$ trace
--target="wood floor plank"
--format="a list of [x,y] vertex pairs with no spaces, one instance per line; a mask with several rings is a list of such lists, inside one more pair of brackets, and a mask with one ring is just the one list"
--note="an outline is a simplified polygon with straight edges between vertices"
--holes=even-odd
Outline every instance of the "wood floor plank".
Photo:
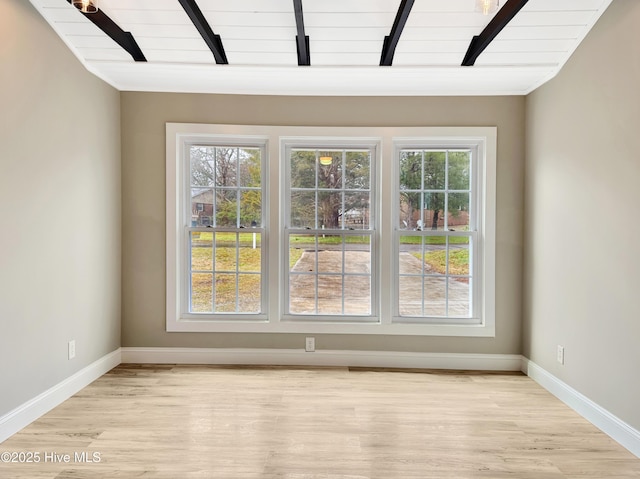
[[[0,463],[0,477],[19,479],[150,478],[371,479],[413,478],[500,479],[569,479],[640,478],[640,461],[524,375],[450,371],[374,370],[363,368],[317,368],[120,365],[0,445],[0,452],[40,453],[40,463]],[[71,457],[68,462],[44,461],[45,453]]]

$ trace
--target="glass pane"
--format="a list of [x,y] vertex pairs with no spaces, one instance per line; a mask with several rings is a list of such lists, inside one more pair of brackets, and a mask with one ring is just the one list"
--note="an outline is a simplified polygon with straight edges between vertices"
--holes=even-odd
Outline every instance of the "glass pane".
[[304,263],[306,259],[301,262],[302,257],[306,250],[310,248],[315,249],[315,237],[308,235],[289,235],[289,265],[290,271],[296,271],[300,272],[303,271]]
[[450,151],[448,160],[449,164],[448,177],[448,189],[453,190],[470,190],[470,157],[471,155],[469,151]]
[[470,282],[468,278],[449,278],[448,287],[448,316],[466,317],[470,317],[470,303],[471,293]]
[[342,151],[321,151],[318,152],[318,160],[319,164],[318,171],[318,188],[327,189],[339,189],[343,188],[342,179],[342,172],[343,168],[342,161]]
[[318,314],[342,314],[343,279],[342,275],[318,275]]
[[346,151],[346,167],[345,188],[350,189],[369,189],[370,185],[370,168],[371,156],[369,151]]
[[446,274],[447,270],[447,257],[446,244],[447,238],[443,236],[430,236],[424,238],[424,249],[415,256],[419,259],[423,254],[425,274]]
[[298,250],[298,258],[294,266],[291,271],[308,273],[317,272],[317,261],[315,239],[314,237],[305,238],[311,241],[301,246]]
[[370,236],[346,236],[345,255],[345,273],[354,273],[371,274],[371,259]]
[[401,316],[421,316],[423,303],[422,299],[423,289],[421,276],[400,276],[399,281],[399,312]]
[[293,191],[291,194],[291,202],[290,206],[291,210],[291,226],[294,228],[315,228],[315,192],[309,192]]
[[261,187],[261,149],[240,148],[239,153],[240,187]]
[[235,190],[217,189],[216,192],[216,221],[215,225],[218,227],[237,227],[237,200],[236,202],[237,195]]
[[318,213],[317,223],[319,228],[338,229],[342,227],[342,218],[340,213],[342,209],[343,193],[339,192],[334,192],[320,191],[318,194]]
[[424,166],[424,190],[445,190],[445,185],[446,151],[425,151]]
[[289,312],[292,314],[314,314],[316,311],[316,274],[293,274],[290,276],[289,295]]
[[449,211],[448,220],[448,229],[459,231],[469,231],[469,193],[448,193],[448,207]]
[[291,188],[315,188],[316,166],[316,156],[315,151],[303,150],[295,150],[291,152],[290,166],[291,182]]
[[208,273],[193,273],[191,276],[191,312],[212,312],[213,275]]
[[469,275],[470,268],[469,267],[469,249],[468,238],[464,237],[449,237],[449,265],[448,274],[453,275]]
[[420,215],[420,206],[422,197],[421,193],[413,192],[401,192],[399,196],[399,219],[400,221],[399,228],[407,230],[416,230],[422,221]]
[[260,313],[261,291],[261,286],[260,275],[250,274],[240,274],[238,277],[239,299],[239,312],[248,313]]
[[429,230],[443,230],[445,226],[445,222],[443,217],[445,194],[443,193],[425,193],[424,196],[423,223],[419,221],[417,225],[418,229]]
[[242,233],[240,236],[239,267],[239,271],[246,272],[261,272],[261,233]]
[[321,235],[318,239],[318,251],[317,256],[318,264],[317,269],[319,272],[330,273],[342,273],[343,269],[343,252],[342,237],[337,235]]
[[345,289],[344,314],[359,315],[371,315],[371,278],[368,276],[350,276],[348,275],[344,277]]
[[421,259],[422,255],[422,237],[418,236],[401,236],[399,240],[399,270],[400,274],[413,274],[417,275],[423,273],[423,267]]
[[400,191],[410,190],[417,191],[422,189],[422,181],[421,177],[422,173],[422,152],[418,151],[405,151],[400,152],[399,184],[400,183]]
[[236,274],[216,274],[215,279],[215,312],[236,312]]
[[427,276],[425,277],[424,290],[424,316],[446,316],[446,285],[447,283],[445,278]]
[[190,226],[194,227],[201,226],[208,226],[212,225],[213,205],[213,190],[206,188],[191,188],[191,221]]
[[[367,315],[371,314],[371,238],[368,236],[346,236],[345,255],[345,273],[347,273],[344,279],[345,283],[345,314],[356,314]],[[357,276],[353,275],[356,272]]]
[[191,232],[191,270],[196,271],[213,271],[213,266],[212,233]]
[[252,227],[257,227],[261,226],[261,190],[246,190],[244,191],[240,191],[240,225],[247,228]]
[[215,174],[215,186],[230,187],[238,186],[237,174],[238,158],[238,148],[230,148],[216,147]]
[[356,229],[369,229],[370,207],[370,195],[367,191],[361,193],[345,193],[344,198],[344,204],[345,210],[344,214],[345,228]]
[[215,236],[216,241],[215,256],[215,271],[231,271],[235,272],[237,264],[236,257],[236,233],[217,233]]
[[190,159],[191,181],[191,186],[213,186],[215,183],[215,170],[214,166],[215,148],[203,146],[192,146],[190,149]]

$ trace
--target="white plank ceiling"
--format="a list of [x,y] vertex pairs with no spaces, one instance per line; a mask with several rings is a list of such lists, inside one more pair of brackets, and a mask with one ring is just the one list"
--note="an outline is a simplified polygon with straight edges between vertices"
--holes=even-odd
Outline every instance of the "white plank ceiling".
[[148,61],[139,63],[65,0],[30,0],[66,44],[90,71],[120,90],[219,93],[308,95],[514,95],[527,94],[556,75],[612,0],[530,0],[479,57],[473,67],[460,67],[473,35],[479,35],[491,18],[475,11],[475,0],[416,0],[397,46],[392,67],[379,67],[384,37],[390,33],[401,0],[303,0],[305,32],[309,37],[311,66],[297,66],[296,25],[293,0],[196,0],[214,33],[220,35],[229,64],[217,66],[211,52],[177,0],[100,0],[99,8],[125,31],[131,32]]

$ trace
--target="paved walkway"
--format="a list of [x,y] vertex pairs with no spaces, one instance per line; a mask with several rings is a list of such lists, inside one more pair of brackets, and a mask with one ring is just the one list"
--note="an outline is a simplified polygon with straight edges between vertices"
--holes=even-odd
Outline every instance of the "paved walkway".
[[[368,252],[356,251],[346,251],[344,257],[345,274],[344,279],[344,305],[339,299],[343,290],[343,275],[342,277],[343,256],[341,251],[330,250],[318,251],[317,272],[316,268],[316,252],[306,250],[292,269],[290,297],[290,312],[296,314],[369,314],[370,290],[370,256]],[[424,281],[424,298],[422,276],[408,276],[422,274],[422,262],[410,253],[402,252],[400,256],[400,273],[407,276],[400,276],[400,305],[402,315],[413,316],[423,314],[422,307],[424,303],[424,315],[444,316],[446,312],[446,297],[448,293],[449,315],[467,316],[469,307],[469,285],[466,281],[450,278],[447,292],[445,276],[435,273]],[[317,289],[318,293],[316,306],[316,276],[318,280]]]
[[[317,313],[322,314],[370,314],[370,256],[368,252],[356,251],[347,251],[345,255],[344,300],[344,306],[338,298],[342,295],[343,284],[343,276],[334,274],[342,272],[342,251],[318,251],[318,286]],[[301,273],[292,275],[290,295],[290,312],[296,314],[312,314],[316,312],[316,300],[315,296],[316,286],[316,257],[315,252],[305,251],[292,269],[292,273]],[[365,274],[360,277],[356,274]]]

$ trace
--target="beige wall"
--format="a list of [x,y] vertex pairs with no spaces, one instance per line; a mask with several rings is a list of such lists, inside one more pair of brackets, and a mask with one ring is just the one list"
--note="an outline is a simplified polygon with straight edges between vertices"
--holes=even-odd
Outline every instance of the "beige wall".
[[[527,98],[526,228],[525,238],[523,352],[536,363],[634,427],[640,430],[640,318],[638,296],[640,261],[638,246],[640,235],[639,221],[628,217],[629,210],[637,213],[640,202],[640,159],[638,145],[640,125],[640,3],[636,0],[615,0],[558,76]],[[557,344],[565,345],[566,363],[562,367],[555,359]]]
[[[87,72],[27,0],[1,0],[0,5],[0,368],[0,416],[58,383],[102,356],[118,348],[120,341],[120,130],[119,93]],[[77,355],[73,361],[67,360],[67,341],[76,339]]]
[[501,353],[520,353],[522,230],[524,143],[524,97],[462,98],[344,98],[200,95],[122,92],[123,195],[123,346],[302,348],[304,343],[301,334],[220,334],[166,333],[165,328],[165,122],[178,122],[241,124],[336,126],[498,126],[497,217],[497,338],[393,337],[341,335],[316,335],[316,346],[321,349],[387,350],[408,351]]

